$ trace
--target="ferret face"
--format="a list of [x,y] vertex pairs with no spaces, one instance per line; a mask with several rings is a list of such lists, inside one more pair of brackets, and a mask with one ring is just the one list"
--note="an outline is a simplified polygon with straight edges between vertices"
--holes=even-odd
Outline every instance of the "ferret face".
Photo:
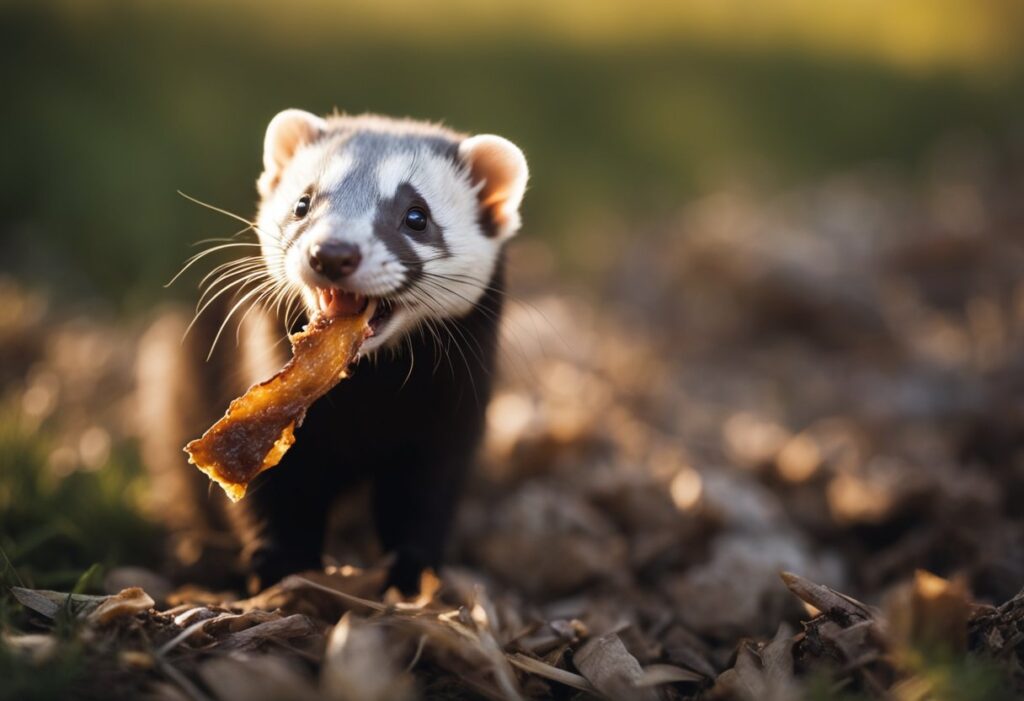
[[370,321],[373,335],[363,347],[368,352],[394,344],[421,324],[466,315],[479,300],[490,281],[503,243],[520,227],[518,210],[527,181],[527,166],[521,151],[507,140],[491,135],[466,137],[430,124],[373,117],[333,117],[326,120],[298,110],[286,110],[272,120],[265,139],[264,170],[257,184],[262,198],[257,223],[265,262],[279,283],[300,291],[310,312],[338,315],[359,313],[368,304],[376,305]]

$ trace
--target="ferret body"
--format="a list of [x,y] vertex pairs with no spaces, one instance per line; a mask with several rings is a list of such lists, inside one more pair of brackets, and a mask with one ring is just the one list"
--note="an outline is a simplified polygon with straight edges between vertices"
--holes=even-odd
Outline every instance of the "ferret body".
[[488,283],[488,291],[466,316],[460,318],[454,337],[438,341],[429,334],[412,333],[400,355],[387,358],[362,357],[350,371],[350,376],[312,406],[296,435],[297,441],[278,466],[260,476],[245,499],[230,507],[240,512],[242,519],[236,519],[249,568],[262,586],[291,573],[320,567],[328,516],[333,503],[342,492],[369,478],[372,510],[381,547],[395,557],[390,582],[408,593],[416,588],[422,569],[439,566],[460,491],[484,428],[484,409],[490,395],[497,336],[497,319],[501,309],[502,272],[499,266]]
[[394,556],[390,581],[408,593],[416,589],[422,569],[440,565],[459,494],[481,438],[494,369],[504,284],[504,245],[520,226],[519,209],[528,177],[525,159],[517,146],[495,135],[466,136],[432,124],[370,116],[321,118],[300,110],[286,110],[271,120],[264,142],[264,170],[257,183],[261,199],[256,225],[269,285],[284,298],[301,297],[308,315],[356,313],[372,303],[371,335],[348,378],[312,406],[296,435],[296,442],[278,466],[260,476],[230,515],[254,583],[264,587],[293,572],[320,567],[330,509],[339,496],[359,481],[370,480],[374,521],[382,548]]

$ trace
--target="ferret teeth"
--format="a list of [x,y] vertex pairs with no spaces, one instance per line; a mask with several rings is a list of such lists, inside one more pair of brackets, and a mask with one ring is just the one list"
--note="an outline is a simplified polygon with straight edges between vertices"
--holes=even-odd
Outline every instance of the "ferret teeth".
[[369,300],[365,295],[347,292],[334,288],[316,288],[317,301],[320,312],[328,316],[344,316],[358,314],[364,311]]

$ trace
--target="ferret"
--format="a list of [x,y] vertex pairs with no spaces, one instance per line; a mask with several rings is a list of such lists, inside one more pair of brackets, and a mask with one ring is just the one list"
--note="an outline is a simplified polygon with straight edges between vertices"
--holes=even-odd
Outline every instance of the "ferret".
[[266,273],[283,295],[301,295],[307,317],[358,313],[372,303],[371,332],[347,378],[312,406],[296,434],[296,442],[278,466],[260,476],[244,500],[228,508],[254,588],[265,587],[292,573],[321,566],[329,512],[336,499],[362,481],[369,480],[375,529],[383,550],[392,556],[388,582],[406,593],[417,591],[422,570],[440,566],[460,493],[485,428],[485,412],[494,375],[505,280],[504,246],[520,227],[520,207],[528,180],[528,166],[520,148],[498,135],[465,135],[431,123],[377,116],[320,116],[290,108],[273,117],[264,136],[263,171],[256,184],[260,199],[255,225]]

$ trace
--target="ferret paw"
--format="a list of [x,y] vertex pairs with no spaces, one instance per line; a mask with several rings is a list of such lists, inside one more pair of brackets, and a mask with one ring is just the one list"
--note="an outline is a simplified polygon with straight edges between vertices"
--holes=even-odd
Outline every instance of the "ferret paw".
[[421,576],[424,571],[434,565],[420,553],[411,551],[399,551],[394,562],[389,569],[387,587],[395,587],[405,596],[413,596],[420,593]]

